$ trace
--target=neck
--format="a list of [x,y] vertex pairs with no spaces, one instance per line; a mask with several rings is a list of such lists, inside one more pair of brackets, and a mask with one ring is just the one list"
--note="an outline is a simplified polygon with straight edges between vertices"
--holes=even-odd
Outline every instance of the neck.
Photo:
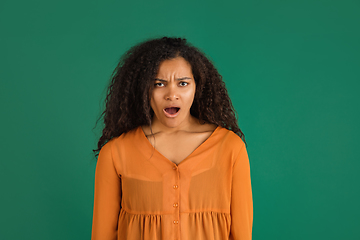
[[199,123],[198,119],[189,114],[189,118],[185,121],[182,122],[182,123],[175,127],[169,127],[161,123],[156,117],[155,115],[153,118],[151,127],[153,134],[161,133],[170,134],[171,134],[183,131],[187,131],[186,132],[190,131],[199,124]]

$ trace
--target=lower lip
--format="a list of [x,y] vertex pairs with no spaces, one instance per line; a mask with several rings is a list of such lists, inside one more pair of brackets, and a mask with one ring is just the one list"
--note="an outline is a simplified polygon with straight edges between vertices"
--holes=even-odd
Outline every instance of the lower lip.
[[169,114],[169,113],[164,110],[166,109],[163,109],[163,111],[166,117],[170,118],[174,118],[175,117],[179,114],[180,110],[180,108],[176,113],[172,114]]

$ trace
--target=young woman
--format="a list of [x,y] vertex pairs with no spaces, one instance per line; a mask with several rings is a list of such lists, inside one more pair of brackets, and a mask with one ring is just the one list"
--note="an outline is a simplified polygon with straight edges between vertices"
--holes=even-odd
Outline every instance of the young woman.
[[121,59],[113,74],[106,101],[106,108],[103,113],[105,126],[95,153],[99,152],[95,175],[95,185],[92,233],[92,240],[161,240],[220,240],[227,239],[250,240],[252,235],[253,209],[249,162],[243,133],[238,126],[233,107],[221,76],[212,64],[200,50],[187,43],[185,39],[164,37],[147,41],[132,47]]

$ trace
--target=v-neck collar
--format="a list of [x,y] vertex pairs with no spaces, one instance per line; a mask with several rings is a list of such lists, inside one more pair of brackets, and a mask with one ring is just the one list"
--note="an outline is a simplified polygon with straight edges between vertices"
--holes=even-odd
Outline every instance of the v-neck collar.
[[[138,144],[140,148],[143,152],[146,155],[150,157],[149,161],[153,162],[152,158],[153,159],[157,159],[157,162],[159,162],[159,158],[161,158],[163,163],[167,163],[175,167],[182,167],[183,165],[187,165],[191,163],[197,164],[195,163],[198,161],[190,161],[188,160],[200,154],[204,151],[203,150],[207,149],[207,146],[212,145],[216,142],[218,138],[215,136],[219,134],[217,133],[223,128],[219,126],[218,125],[215,129],[207,139],[203,142],[191,153],[184,159],[178,164],[175,163],[170,160],[160,153],[150,142],[143,131],[141,126],[139,126],[136,130],[136,144]],[[154,165],[158,165],[158,163],[154,163]]]

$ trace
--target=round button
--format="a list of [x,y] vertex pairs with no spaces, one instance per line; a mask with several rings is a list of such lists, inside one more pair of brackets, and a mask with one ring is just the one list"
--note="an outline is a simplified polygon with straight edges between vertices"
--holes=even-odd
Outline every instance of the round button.
[[177,169],[174,165],[173,169],[176,170]]
[[173,221],[174,224],[178,224],[178,221],[176,220]]
[[178,185],[174,185],[173,188],[176,189],[178,188]]
[[178,205],[179,204],[175,203],[173,205],[174,208],[178,207]]

